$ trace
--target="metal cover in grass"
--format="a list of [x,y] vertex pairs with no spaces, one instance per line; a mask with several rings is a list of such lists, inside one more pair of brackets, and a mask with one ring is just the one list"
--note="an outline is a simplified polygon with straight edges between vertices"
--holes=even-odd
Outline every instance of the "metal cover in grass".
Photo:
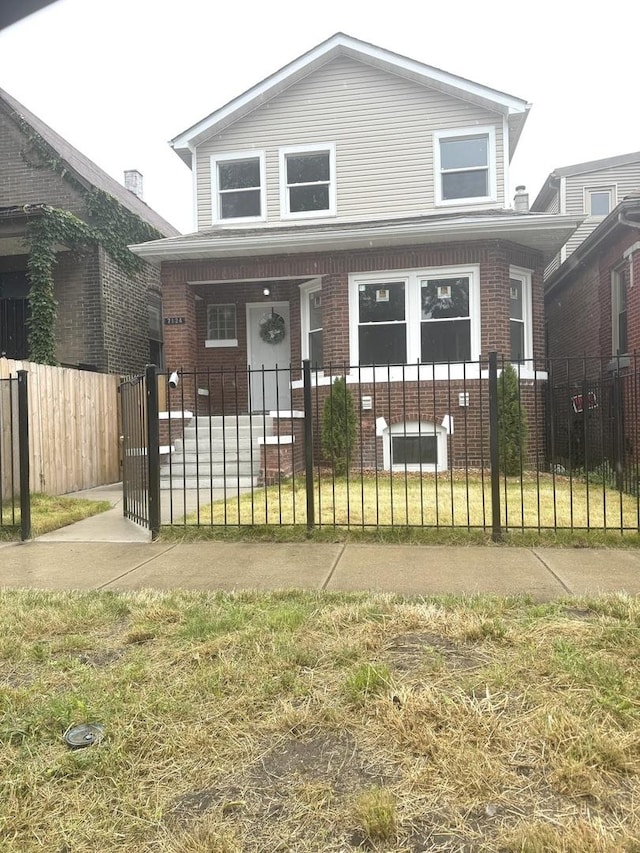
[[81,748],[96,744],[100,742],[104,735],[104,726],[99,723],[84,723],[68,728],[63,737],[68,746],[73,749]]

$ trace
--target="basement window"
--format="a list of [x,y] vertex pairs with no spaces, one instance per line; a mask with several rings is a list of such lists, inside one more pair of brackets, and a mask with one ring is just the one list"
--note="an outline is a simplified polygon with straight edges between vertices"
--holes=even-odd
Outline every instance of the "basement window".
[[385,432],[383,449],[385,470],[413,472],[435,472],[447,470],[447,432],[441,425],[425,422],[410,421],[391,425]]

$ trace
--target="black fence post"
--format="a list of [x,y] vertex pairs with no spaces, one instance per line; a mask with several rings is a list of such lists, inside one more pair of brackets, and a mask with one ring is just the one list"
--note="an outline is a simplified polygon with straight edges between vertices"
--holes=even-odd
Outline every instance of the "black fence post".
[[20,500],[21,516],[21,538],[23,542],[32,538],[31,519],[30,484],[28,397],[28,372],[20,369],[17,373],[18,379],[18,421],[19,455]]
[[160,529],[161,520],[160,505],[160,465],[159,442],[158,395],[156,365],[147,365],[145,373],[146,401],[147,417],[147,453],[148,475],[148,496],[149,524],[152,540],[157,539]]
[[490,457],[491,490],[492,524],[492,541],[497,542],[502,540],[500,504],[500,475],[498,429],[498,353],[494,351],[489,353],[489,435]]
[[314,478],[313,440],[311,370],[310,359],[303,359],[304,421],[305,445],[305,461],[307,529],[312,530],[315,526]]

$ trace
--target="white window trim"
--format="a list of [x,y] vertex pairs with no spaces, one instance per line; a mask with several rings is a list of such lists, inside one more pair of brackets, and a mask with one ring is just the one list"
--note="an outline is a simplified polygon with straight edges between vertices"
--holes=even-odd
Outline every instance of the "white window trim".
[[[632,267],[629,259],[625,263],[617,265],[611,272],[611,321],[612,343],[612,358],[618,357],[619,342],[618,320],[620,311],[620,289],[621,275],[626,265],[629,265],[630,270]],[[627,307],[627,337],[628,335],[628,305]],[[621,352],[620,356],[627,354]],[[627,291],[627,299],[630,297]]]
[[[279,152],[280,205],[280,214],[282,219],[301,219],[325,217],[331,217],[336,215],[336,177],[335,164],[336,160],[335,143],[317,143],[304,145],[280,147]],[[327,151],[329,155],[330,178],[329,183],[329,208],[325,210],[297,212],[291,212],[289,208],[289,196],[287,182],[286,159],[288,155],[310,153],[320,151]]]
[[[533,322],[532,299],[532,271],[525,268],[511,266],[509,270],[510,278],[520,281],[522,285],[523,317],[524,327],[524,362],[521,366],[525,371],[528,367],[533,371]],[[511,317],[509,314],[509,325],[511,322]],[[515,367],[520,363],[516,362]]]
[[[409,421],[392,424],[383,431],[383,469],[389,471],[400,471],[434,473],[446,471],[448,467],[447,446],[447,431],[442,425],[426,422]],[[430,436],[436,435],[438,464],[395,464],[391,465],[391,436],[415,436],[420,434]]]
[[[477,204],[482,204],[490,202],[497,202],[497,168],[496,133],[494,125],[478,127],[458,128],[433,132],[433,153],[435,202],[436,206],[450,206]],[[488,183],[489,195],[482,197],[461,198],[444,200],[442,197],[440,141],[445,140],[466,137],[488,135]]]
[[[427,279],[469,277],[470,362],[478,361],[481,353],[480,274],[479,265],[453,266],[352,274],[349,277],[349,303],[350,363],[354,366],[358,365],[359,359],[359,285],[383,282],[405,282],[405,321],[407,332],[407,343],[406,364],[415,366],[418,362],[421,354],[421,309],[420,294],[421,282]],[[452,363],[451,369],[445,364],[436,363],[434,371],[432,363],[420,364],[420,374],[443,374],[440,378],[462,378],[466,369],[462,363]],[[374,368],[362,366],[359,370],[361,375],[373,374]],[[381,366],[375,370],[378,374],[381,369],[388,372],[386,367]]]
[[[301,331],[301,356],[302,360],[310,358],[309,344],[310,324],[308,297],[313,293],[322,292],[322,279],[317,279],[299,284],[301,309],[300,313]],[[323,371],[318,371],[321,376]]]
[[591,195],[595,193],[608,193],[610,198],[609,213],[613,210],[616,205],[617,191],[617,185],[606,185],[602,186],[590,186],[584,188],[584,193],[583,210],[586,215],[597,219],[602,219],[609,214],[591,214]]
[[[205,341],[205,348],[232,347],[238,347],[237,332],[237,306],[233,303],[211,303],[206,306],[207,339]],[[211,308],[220,308],[228,306],[233,306],[235,314],[236,337],[232,339],[212,339],[208,337],[209,333],[209,313]]]
[[[212,155],[210,159],[211,167],[212,217],[212,224],[248,223],[266,220],[266,183],[265,152],[261,150],[250,150],[246,151],[223,153]],[[260,202],[261,216],[222,218],[220,214],[220,197],[218,185],[218,164],[235,160],[259,159],[260,171]]]

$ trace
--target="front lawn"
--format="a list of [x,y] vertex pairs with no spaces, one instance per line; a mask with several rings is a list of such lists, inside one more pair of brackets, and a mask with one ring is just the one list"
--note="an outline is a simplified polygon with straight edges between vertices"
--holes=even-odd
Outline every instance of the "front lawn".
[[[111,505],[108,501],[96,501],[58,496],[51,496],[37,493],[31,495],[31,512],[32,532],[34,537],[60,528],[110,509]],[[0,540],[18,540],[20,536],[20,511],[18,503],[14,510],[6,503],[3,508],[2,523],[0,530]]]
[[[148,592],[142,593],[3,591],[0,595],[0,663],[2,674],[0,729],[0,833],[6,853],[52,850],[147,853],[263,853],[267,851],[458,851],[520,853],[615,853],[637,851],[640,837],[640,602],[624,596],[536,605],[523,599],[477,598],[409,599],[361,594]],[[102,722],[106,736],[100,744],[72,752],[61,739],[70,724]]]
[[[492,525],[490,476],[455,472],[441,475],[354,475],[348,479],[323,476],[315,480],[315,522],[321,528],[348,528],[353,532],[373,532],[376,536],[386,528],[392,530],[395,538],[403,527],[408,537],[423,541],[478,541],[487,539]],[[640,503],[636,497],[584,479],[542,474],[527,474],[523,477],[500,480],[501,524],[506,531],[542,533],[541,540],[555,538],[554,529],[573,531],[577,540],[589,528],[595,533],[595,542],[610,544],[621,539],[620,530],[636,545],[640,515]],[[201,501],[200,509],[190,513],[181,524],[185,526],[245,526],[274,528],[306,525],[306,492],[304,478],[298,475],[295,480],[237,496],[231,488],[227,500]],[[414,535],[424,529],[426,536]]]

